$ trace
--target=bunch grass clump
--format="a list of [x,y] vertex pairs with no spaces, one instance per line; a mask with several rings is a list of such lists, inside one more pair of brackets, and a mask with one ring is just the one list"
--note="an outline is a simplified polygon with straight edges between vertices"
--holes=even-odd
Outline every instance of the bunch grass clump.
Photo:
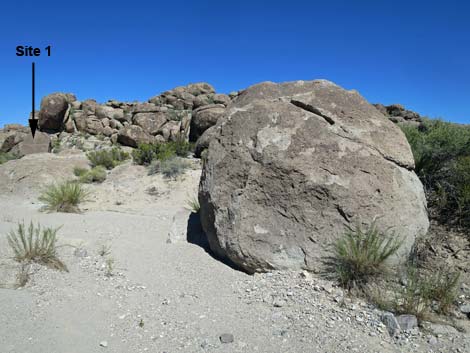
[[88,172],[88,169],[86,168],[78,167],[74,167],[74,168],[73,172],[75,176],[80,177],[84,175]]
[[67,181],[62,183],[49,185],[42,193],[38,199],[45,204],[44,210],[54,212],[74,213],[79,212],[78,204],[86,200],[89,194],[80,183],[72,181]]
[[86,154],[90,162],[90,165],[93,167],[101,166],[109,170],[112,169],[123,162],[129,158],[129,154],[121,149],[116,147],[110,149],[106,149],[98,151],[93,151]]
[[364,228],[358,225],[354,228],[349,228],[343,237],[337,240],[334,246],[334,269],[337,277],[341,285],[345,287],[350,288],[361,286],[368,282],[370,278],[380,274],[384,272],[384,262],[398,251],[401,245],[401,241],[392,235],[380,231],[374,222],[369,226]]
[[409,267],[407,271],[406,281],[403,287],[399,290],[393,306],[395,312],[406,314],[412,314],[420,319],[424,319],[433,311],[439,314],[445,315],[449,313],[452,306],[455,302],[457,297],[460,275],[460,273],[439,269],[434,273],[430,275],[425,275],[413,267]]
[[186,201],[187,209],[194,213],[199,213],[200,209],[200,204],[197,195],[195,196],[189,196],[187,200]]
[[168,159],[161,160],[157,160],[153,161],[149,168],[149,175],[154,175],[152,174],[160,173],[166,178],[171,179],[175,179],[179,176],[183,174],[190,167],[190,163],[186,159],[179,157],[175,156]]
[[107,175],[106,170],[103,166],[97,166],[89,170],[84,168],[79,168],[79,167],[74,169],[74,174],[79,178],[79,182],[84,183],[100,183],[106,180]]
[[66,265],[57,257],[57,233],[60,228],[44,228],[43,230],[39,224],[36,226],[31,222],[28,228],[23,223],[19,223],[16,231],[12,231],[8,234],[7,239],[10,246],[13,251],[15,260],[21,263],[28,262],[33,262],[48,266],[48,267],[60,270],[67,270]]

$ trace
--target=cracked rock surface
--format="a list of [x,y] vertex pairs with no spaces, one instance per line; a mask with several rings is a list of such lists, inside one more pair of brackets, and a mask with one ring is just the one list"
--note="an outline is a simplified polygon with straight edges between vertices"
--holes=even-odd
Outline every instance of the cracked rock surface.
[[242,92],[229,106],[223,118],[219,119],[215,129],[216,135],[210,143],[199,189],[202,223],[212,250],[249,272],[264,271],[274,269],[297,269],[320,270],[329,254],[329,247],[344,231],[346,225],[369,224],[375,219],[380,228],[389,229],[403,240],[402,248],[391,262],[398,263],[405,261],[417,235],[426,233],[429,225],[423,186],[413,171],[414,163],[410,148],[401,130],[355,91],[347,91],[327,80],[289,82],[278,84],[268,82],[255,85]]

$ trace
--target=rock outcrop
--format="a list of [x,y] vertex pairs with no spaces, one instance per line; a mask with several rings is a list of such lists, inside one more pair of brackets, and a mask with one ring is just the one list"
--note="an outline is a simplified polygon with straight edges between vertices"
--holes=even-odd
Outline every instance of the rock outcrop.
[[70,94],[57,93],[53,93],[43,98],[41,102],[41,106],[39,114],[39,127],[41,131],[57,132],[62,130],[64,121],[66,117],[66,114],[69,109],[69,103],[76,100],[74,96]]
[[15,145],[10,151],[10,152],[19,157],[32,154],[39,153],[46,153],[51,151],[51,140],[48,134],[41,132],[37,131],[35,135],[34,140],[30,133],[25,134],[21,142]]
[[374,104],[375,107],[383,114],[389,118],[392,122],[396,123],[414,125],[419,126],[422,122],[422,117],[417,113],[413,111],[406,109],[400,104],[394,104],[386,106],[382,104]]
[[291,268],[319,271],[330,254],[332,243],[344,234],[346,226],[376,222],[379,228],[392,230],[403,242],[398,254],[391,262],[398,263],[406,259],[418,235],[427,232],[428,222],[425,198],[422,185],[413,171],[414,161],[410,148],[402,131],[356,92],[347,91],[327,80],[290,82],[281,84],[263,83],[250,87],[236,98],[216,125],[215,134],[210,143],[199,190],[201,220],[212,250],[249,272]]
[[208,129],[216,124],[218,120],[225,112],[225,106],[221,104],[210,104],[205,106],[200,107],[193,111],[191,122],[190,137],[190,141],[195,141]]
[[[214,87],[207,83],[195,83],[169,90],[151,98],[146,102],[122,102],[115,100],[110,100],[102,105],[93,99],[87,99],[79,102],[73,94],[65,93],[54,93],[47,96],[42,99],[40,111],[36,114],[40,130],[49,134],[52,141],[65,142],[65,147],[83,149],[96,147],[96,138],[103,142],[103,146],[118,144],[131,147],[137,147],[139,143],[162,143],[172,140],[183,139],[196,141],[205,130],[216,123],[219,117],[223,115],[226,107],[238,93],[232,93],[228,95],[216,93]],[[29,129],[20,125],[16,127],[22,131],[13,131],[14,126],[10,124],[10,128],[0,129],[0,147],[3,152],[11,150],[22,141],[25,134],[29,133]]]

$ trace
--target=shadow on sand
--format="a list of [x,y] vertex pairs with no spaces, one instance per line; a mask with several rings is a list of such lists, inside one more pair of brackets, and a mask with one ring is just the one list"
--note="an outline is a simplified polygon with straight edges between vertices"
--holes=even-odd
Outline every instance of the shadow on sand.
[[226,257],[221,257],[214,253],[211,249],[206,235],[202,227],[200,219],[199,213],[190,213],[187,224],[187,242],[198,246],[204,249],[211,257],[235,270],[247,273],[247,272]]

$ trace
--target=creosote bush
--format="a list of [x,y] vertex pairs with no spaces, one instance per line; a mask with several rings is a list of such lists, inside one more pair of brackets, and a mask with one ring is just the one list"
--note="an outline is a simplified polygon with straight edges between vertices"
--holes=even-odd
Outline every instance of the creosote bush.
[[191,144],[183,139],[178,139],[175,141],[170,141],[166,143],[150,144],[140,144],[137,149],[132,152],[132,156],[135,163],[141,165],[149,165],[155,160],[163,161],[175,157],[173,156],[186,157],[192,148]]
[[44,210],[68,213],[79,212],[78,206],[81,202],[86,200],[88,193],[79,182],[67,181],[62,183],[49,185],[42,193],[38,199],[45,204]]
[[337,240],[334,246],[334,268],[337,277],[341,285],[348,288],[352,288],[364,285],[370,278],[382,273],[384,269],[382,264],[390,257],[396,253],[402,242],[391,234],[379,231],[375,223],[372,224],[364,228],[357,224],[355,228],[349,228],[343,237]]
[[67,270],[65,265],[57,256],[57,233],[60,228],[46,228],[42,229],[40,225],[34,226],[31,221],[29,227],[25,227],[24,223],[19,223],[16,231],[12,231],[8,234],[7,239],[10,246],[14,253],[14,259],[19,262],[35,262],[59,270]]
[[78,167],[74,167],[74,168],[73,172],[75,176],[80,177],[84,175],[88,172],[88,169],[86,168]]
[[421,126],[417,127],[405,125],[401,127],[407,138],[412,150],[416,166],[416,172],[425,188],[427,198],[434,215],[443,223],[452,224],[470,228],[470,127],[436,120],[425,120]]
[[92,182],[100,183],[106,180],[107,175],[106,170],[103,166],[96,166],[90,170],[83,168],[78,167],[74,168],[74,173],[78,178],[79,176],[79,182],[84,183],[94,183]]
[[190,166],[189,162],[183,158],[175,156],[171,158],[162,160],[157,160],[159,159],[153,161],[149,168],[149,176],[157,173],[161,173],[166,178],[171,178],[175,179],[179,176],[183,174]]
[[115,147],[111,149],[106,149],[98,151],[93,151],[86,154],[88,158],[92,167],[101,166],[109,170],[112,169],[123,162],[129,158],[129,154],[119,148]]

